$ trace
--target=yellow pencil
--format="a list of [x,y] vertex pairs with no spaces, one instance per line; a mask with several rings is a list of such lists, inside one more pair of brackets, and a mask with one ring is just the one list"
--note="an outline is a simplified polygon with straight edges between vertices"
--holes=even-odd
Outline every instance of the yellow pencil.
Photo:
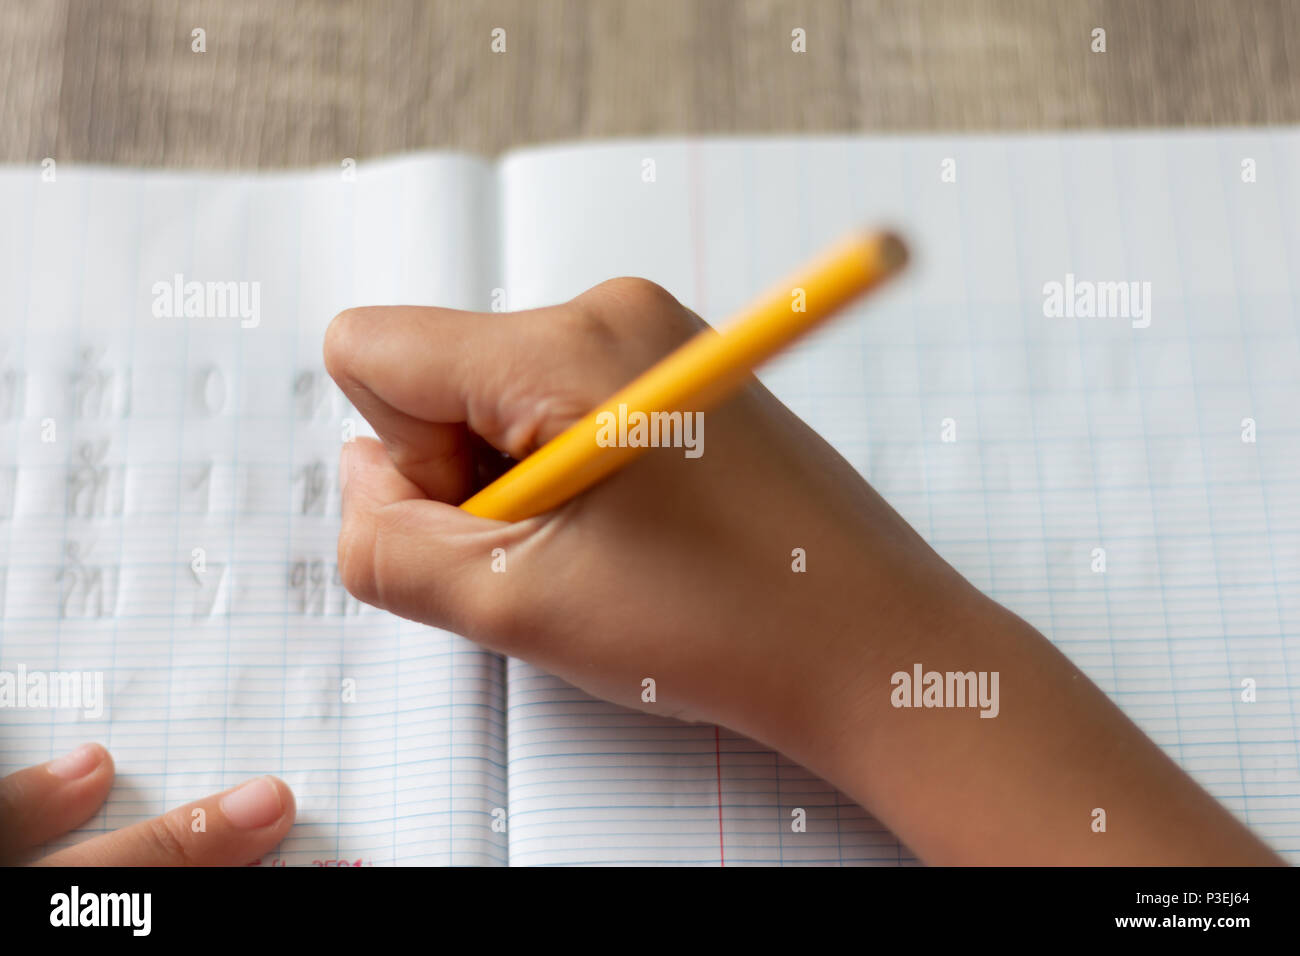
[[476,516],[514,522],[555,508],[630,462],[647,448],[603,445],[596,440],[603,420],[620,405],[639,412],[704,412],[720,403],[745,381],[751,370],[818,325],[835,312],[900,269],[908,259],[905,245],[892,233],[854,234],[760,299],[719,330],[702,331],[506,473],[464,502],[460,508]]

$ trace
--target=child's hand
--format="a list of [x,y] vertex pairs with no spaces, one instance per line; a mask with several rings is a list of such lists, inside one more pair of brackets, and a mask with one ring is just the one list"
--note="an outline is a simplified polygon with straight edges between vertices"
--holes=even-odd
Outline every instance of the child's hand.
[[[338,556],[344,582],[358,598],[408,617],[449,629],[533,663],[605,699],[665,715],[721,723],[805,757],[869,697],[887,696],[889,682],[863,683],[874,662],[872,648],[895,641],[900,617],[941,615],[940,592],[952,603],[979,604],[975,595],[827,444],[755,381],[725,407],[705,415],[702,456],[688,459],[679,448],[652,449],[634,464],[554,512],[512,525],[475,518],[454,507],[476,489],[478,469],[504,465],[475,435],[517,459],[532,452],[702,327],[702,323],[659,287],[640,279],[606,282],[565,305],[524,313],[483,315],[430,308],[359,308],[336,317],[325,340],[325,363],[345,393],[383,439],[345,444],[341,466],[344,505]],[[645,678],[656,681],[656,702],[641,703]],[[795,548],[806,553],[807,573],[795,573]],[[504,572],[493,570],[494,554],[504,553]]]
[[[173,809],[165,815],[87,840],[36,861],[43,865],[88,866],[240,865],[251,862],[280,843],[291,828],[295,814],[294,795],[283,782],[273,777],[260,777],[228,791]],[[85,744],[60,758],[21,770],[0,780],[0,865],[11,865],[27,857],[33,849],[83,824],[101,806],[114,782],[114,764],[107,751],[97,744]]]
[[[342,448],[343,514],[338,559],[345,584],[360,599],[527,660],[602,698],[664,715],[720,723],[784,752],[860,800],[924,859],[934,862],[1276,862],[1276,858],[1184,775],[1043,637],[965,582],[820,438],[755,381],[722,408],[706,414],[702,457],[688,459],[679,448],[652,449],[626,469],[552,512],[513,525],[476,518],[454,507],[507,464],[499,452],[521,459],[588,412],[703,326],[664,290],[640,279],[605,282],[566,304],[517,314],[479,314],[413,307],[354,309],[337,316],[325,339],[325,359],[332,376],[384,441],[359,440]],[[970,709],[901,709],[891,706],[891,675],[919,663],[927,670],[1000,672],[1001,703],[993,720]],[[1125,832],[1098,834],[1092,826],[1094,808],[1104,807]],[[641,701],[646,678],[655,680],[655,703]],[[795,548],[806,554],[806,572],[795,572]]]

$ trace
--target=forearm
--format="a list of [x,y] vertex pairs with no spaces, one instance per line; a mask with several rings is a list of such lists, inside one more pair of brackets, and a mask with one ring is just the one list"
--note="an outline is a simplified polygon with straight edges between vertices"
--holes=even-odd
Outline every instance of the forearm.
[[[1277,864],[1283,862],[1189,777],[1043,636],[1010,612],[964,588],[953,600],[932,597],[928,609],[910,615],[924,625],[864,654],[859,698],[848,705],[824,755],[829,777],[891,828],[923,861],[938,864]],[[998,675],[996,700],[958,706],[947,686],[929,686],[929,707],[914,687],[890,680],[895,673],[914,677],[918,663],[922,672],[981,673]],[[911,706],[897,706],[905,689],[911,693]]]

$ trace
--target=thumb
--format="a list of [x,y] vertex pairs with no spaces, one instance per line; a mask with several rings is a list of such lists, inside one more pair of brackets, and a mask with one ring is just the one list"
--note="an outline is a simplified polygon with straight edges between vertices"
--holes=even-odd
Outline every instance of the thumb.
[[494,565],[508,550],[526,541],[541,518],[510,524],[475,517],[452,505],[425,498],[420,488],[399,471],[380,443],[367,437],[343,445],[340,463],[342,494],[342,520],[338,543],[338,566],[343,584],[357,599],[410,619],[440,627],[491,644],[491,638],[503,632],[515,601],[505,585],[506,575],[494,573]]

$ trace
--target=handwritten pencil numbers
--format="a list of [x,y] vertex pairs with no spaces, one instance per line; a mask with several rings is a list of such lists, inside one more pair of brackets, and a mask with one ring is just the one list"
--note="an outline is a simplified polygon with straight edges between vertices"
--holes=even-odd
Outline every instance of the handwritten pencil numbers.
[[10,520],[14,517],[15,490],[17,482],[17,466],[7,466],[0,469],[0,521]]
[[227,608],[222,605],[222,598],[228,594],[228,565],[224,563],[208,563],[206,551],[203,547],[192,548],[190,569],[196,585],[192,613],[193,619],[198,620],[220,616],[227,613]]
[[333,564],[332,587],[337,599],[337,604],[340,616],[354,616],[360,614],[363,606],[359,600],[346,590],[341,579],[341,572],[337,564]]
[[218,564],[212,566],[210,570],[201,576],[194,599],[193,612],[193,619],[198,620],[224,616],[224,612],[220,606],[220,600],[225,592],[225,584],[227,576],[227,566]]
[[74,460],[69,465],[67,483],[66,513],[70,516],[85,518],[103,517],[121,509],[110,507],[110,489],[112,470],[107,463],[109,440],[103,439],[95,442],[85,441],[77,446]]
[[338,566],[320,559],[301,559],[291,563],[288,582],[295,612],[303,616],[353,616],[361,613],[362,604],[344,588]]
[[206,513],[211,510],[212,476],[214,464],[211,460],[196,465],[190,466],[186,475],[182,480],[182,492],[188,500],[191,512]]
[[20,419],[25,411],[25,387],[26,381],[24,373],[18,368],[5,368],[0,374],[0,420],[9,421]]
[[339,394],[332,381],[326,373],[316,370],[303,370],[295,378],[293,384],[297,418],[303,421],[336,421],[338,417],[335,404]]
[[[18,473],[17,466],[7,466],[0,469],[0,522],[12,520],[15,514],[15,502]],[[7,592],[7,568],[0,566],[0,619],[3,619],[5,612],[5,596]]]
[[80,419],[102,419],[124,417],[130,414],[130,397],[131,375],[130,370],[116,371],[104,363],[98,351],[93,348],[86,348],[80,351],[77,365],[71,376],[74,414]]
[[63,567],[56,573],[57,581],[60,586],[60,613],[63,618],[99,618],[112,615],[116,612],[117,592],[119,572],[115,566],[88,564],[82,559],[82,546],[76,541],[65,542],[65,559]]
[[318,559],[310,561],[301,560],[294,563],[290,572],[290,588],[297,598],[297,611],[304,615],[321,615],[325,613],[328,577],[324,562]]
[[217,366],[209,366],[197,372],[195,380],[195,400],[197,414],[204,417],[215,417],[225,411],[227,400],[227,386],[225,374]]
[[309,420],[314,417],[324,400],[325,392],[323,384],[320,380],[319,374],[313,371],[303,371],[298,374],[293,383],[293,391],[296,401],[296,412],[299,419]]
[[317,460],[299,468],[295,480],[296,493],[301,515],[324,516],[328,487],[328,473],[324,462]]

